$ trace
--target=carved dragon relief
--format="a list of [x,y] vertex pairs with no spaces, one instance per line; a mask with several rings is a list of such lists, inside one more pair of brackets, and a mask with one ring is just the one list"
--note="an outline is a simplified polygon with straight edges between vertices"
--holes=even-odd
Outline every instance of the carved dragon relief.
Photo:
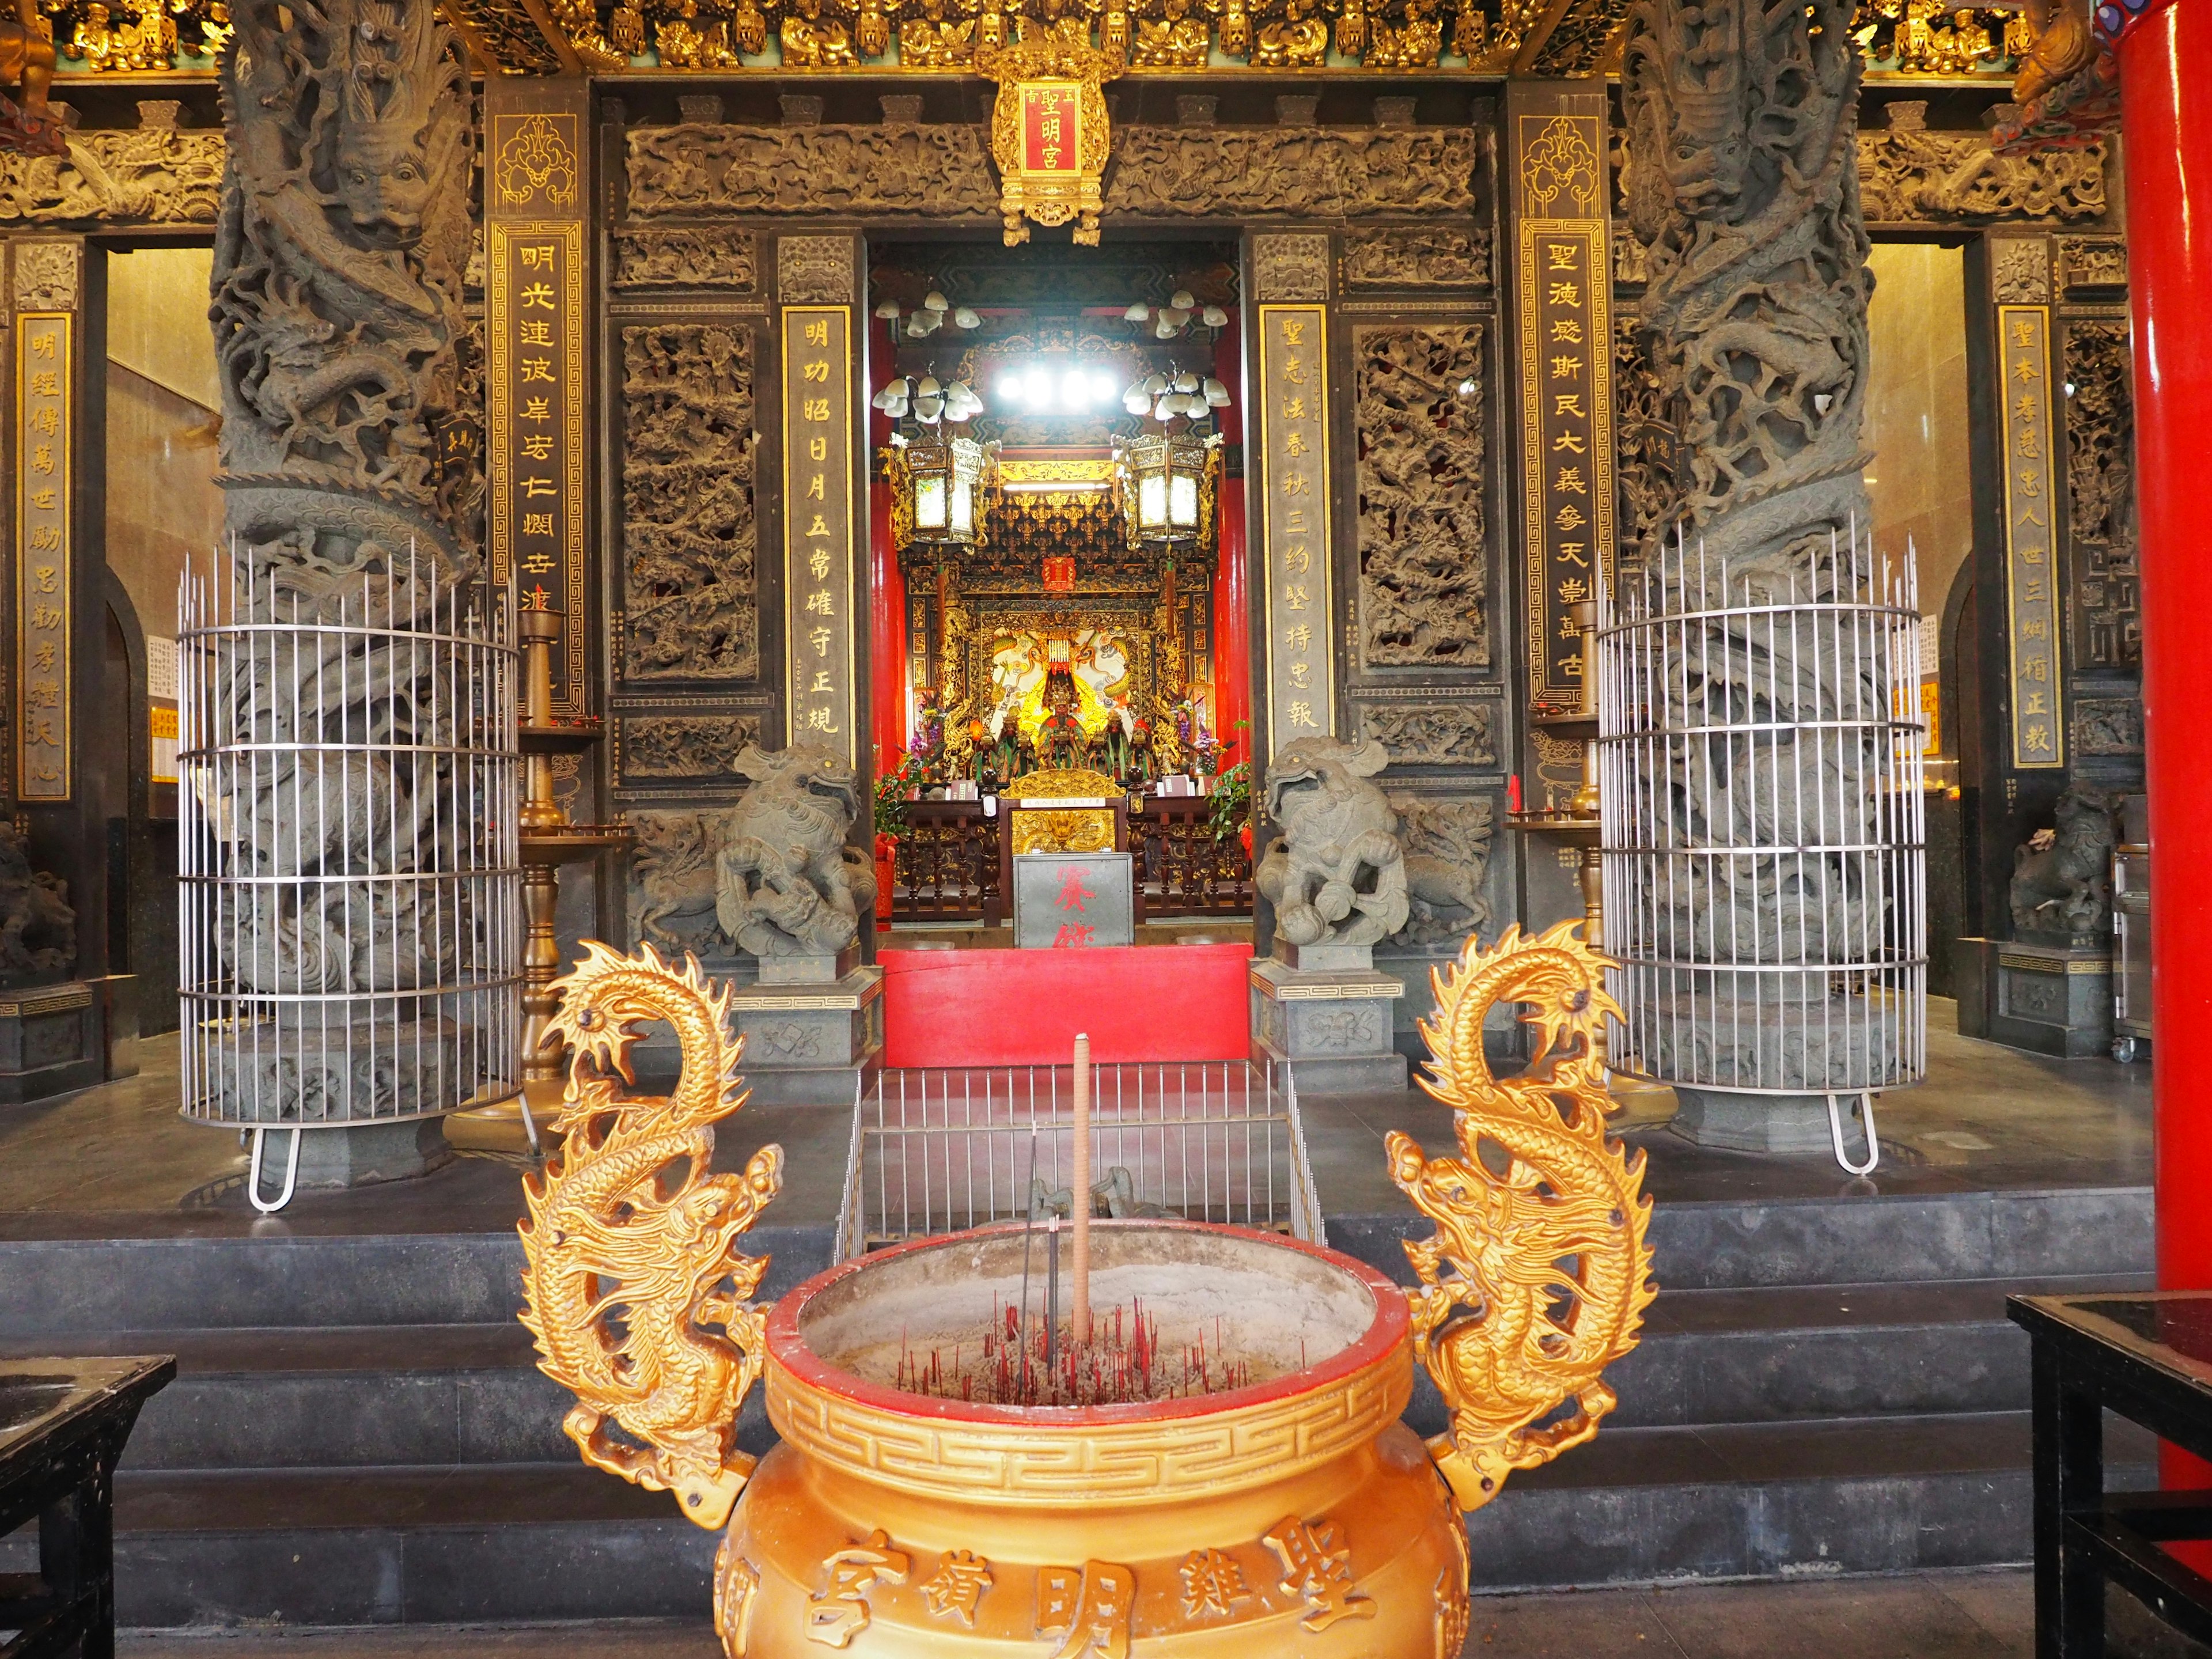
[[[674,1492],[687,1519],[712,1530],[726,1523],[755,1462],[734,1444],[738,1412],[763,1366],[764,1308],[750,1303],[769,1261],[738,1253],[736,1244],[781,1187],[783,1152],[773,1144],[751,1155],[742,1174],[709,1174],[716,1123],[740,1109],[745,1097],[737,1072],[744,1042],[727,1035],[731,988],[710,989],[696,958],[678,970],[647,945],[629,959],[596,941],[584,941],[582,962],[550,988],[561,1002],[551,1029],[575,1048],[556,1128],[565,1137],[562,1151],[526,1179],[523,1322],[537,1340],[540,1370],[578,1397],[562,1425],[586,1462],[646,1488]],[[615,1081],[634,1082],[628,1052],[647,1021],[665,1021],[675,1029],[683,1065],[677,1087],[666,1097],[629,1096]]]
[[2065,402],[2068,447],[2069,524],[2075,559],[2075,596],[2076,665],[2089,669],[2132,671],[2141,664],[2142,647],[2139,556],[2135,512],[2134,437],[2130,349],[2126,323],[2082,319],[2067,324],[2063,337],[2066,378],[2074,392]]
[[[1533,1468],[1593,1437],[1617,1399],[1601,1373],[1636,1346],[1643,1312],[1655,1297],[1642,1152],[1630,1155],[1606,1130],[1613,1104],[1595,1036],[1620,1011],[1604,988],[1608,961],[1582,942],[1571,921],[1529,939],[1511,925],[1488,951],[1471,938],[1457,962],[1431,971],[1437,1012],[1419,1028],[1432,1055],[1422,1088],[1454,1109],[1458,1155],[1429,1158],[1410,1138],[1394,1130],[1385,1141],[1393,1180],[1437,1230],[1404,1246],[1419,1284],[1410,1294],[1415,1351],[1443,1396],[1450,1425],[1429,1448],[1458,1503],[1470,1510],[1494,1498],[1511,1471]],[[1521,1020],[1536,1034],[1536,1056],[1519,1077],[1497,1079],[1486,1061],[1483,1031],[1493,1007],[1528,1004]]]
[[1359,328],[1355,334],[1358,462],[1360,654],[1364,665],[1481,669],[1492,663],[1483,482],[1485,456],[1483,325],[1468,322]]
[[629,682],[750,679],[759,672],[752,333],[744,325],[657,324],[623,327],[623,586],[624,611],[621,673]]

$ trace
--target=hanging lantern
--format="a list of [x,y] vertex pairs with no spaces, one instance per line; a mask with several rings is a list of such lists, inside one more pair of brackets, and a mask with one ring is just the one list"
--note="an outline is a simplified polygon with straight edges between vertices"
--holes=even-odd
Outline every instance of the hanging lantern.
[[965,436],[945,434],[934,428],[892,448],[888,473],[894,492],[894,542],[902,550],[911,544],[972,549],[984,540],[985,489],[996,448]]
[[1218,462],[1219,436],[1183,432],[1145,434],[1122,441],[1116,449],[1115,490],[1130,547],[1182,545],[1200,542],[1212,535],[1215,471]]

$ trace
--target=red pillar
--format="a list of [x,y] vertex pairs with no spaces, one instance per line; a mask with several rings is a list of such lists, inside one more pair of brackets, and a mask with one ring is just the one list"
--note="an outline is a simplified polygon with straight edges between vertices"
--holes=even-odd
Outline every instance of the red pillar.
[[2154,1162],[2159,1283],[2166,1288],[2212,1289],[2212,1047],[2203,1038],[2212,1029],[2212,745],[2203,731],[2203,709],[2212,706],[2212,653],[2205,651],[2202,619],[2212,611],[2212,515],[2205,511],[2206,434],[2212,432],[2212,0],[2177,0],[2136,21],[2119,42],[2133,335],[2149,804],[2157,886],[2153,910]]

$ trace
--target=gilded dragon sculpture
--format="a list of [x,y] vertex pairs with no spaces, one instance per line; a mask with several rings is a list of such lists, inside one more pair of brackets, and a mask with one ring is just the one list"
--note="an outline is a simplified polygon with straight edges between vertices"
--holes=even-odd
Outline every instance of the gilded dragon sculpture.
[[[578,1397],[563,1425],[586,1462],[648,1489],[673,1492],[688,1518],[709,1529],[724,1525],[755,1463],[733,1441],[739,1406],[761,1373],[764,1309],[749,1304],[769,1261],[738,1253],[735,1244],[781,1187],[784,1156],[777,1145],[761,1148],[740,1174],[710,1174],[715,1124],[744,1103],[736,1070],[743,1044],[726,1035],[730,988],[710,988],[694,957],[679,970],[646,945],[635,959],[586,940],[581,963],[550,988],[562,1001],[550,1030],[574,1046],[570,1078],[556,1127],[565,1137],[563,1152],[526,1182],[524,1323],[538,1340],[540,1369]],[[665,1020],[675,1029],[684,1064],[677,1086],[667,1097],[629,1097],[616,1084],[635,1082],[629,1054],[639,1021]]]
[[[1432,972],[1437,1012],[1420,1028],[1432,1055],[1425,1091],[1455,1109],[1459,1155],[1429,1158],[1407,1135],[1393,1131],[1385,1142],[1393,1180],[1438,1231],[1405,1247],[1420,1285],[1410,1295],[1415,1348],[1449,1407],[1449,1431],[1429,1442],[1431,1454],[1461,1507],[1472,1510],[1495,1496],[1511,1471],[1534,1468],[1590,1437],[1617,1401],[1601,1373],[1636,1346],[1643,1312],[1655,1296],[1647,1236],[1651,1201],[1641,1193],[1644,1154],[1630,1155],[1606,1131],[1610,1103],[1598,1037],[1605,1018],[1620,1014],[1603,981],[1609,961],[1583,941],[1571,921],[1532,938],[1511,925],[1487,951],[1471,938],[1457,963]],[[1522,1075],[1499,1079],[1489,1069],[1483,1029],[1498,1004],[1530,1004],[1522,1019],[1540,1038],[1535,1056]]]
[[[726,1531],[714,1564],[714,1621],[727,1659],[795,1659],[825,1645],[895,1659],[951,1651],[1024,1651],[1162,1656],[1203,1634],[1208,1653],[1268,1655],[1340,1621],[1375,1659],[1459,1653],[1468,1631],[1468,1540],[1459,1512],[1486,1504],[1508,1478],[1591,1437],[1615,1401],[1601,1373],[1632,1348],[1653,1294],[1642,1161],[1609,1137],[1599,1029],[1619,1011],[1603,986],[1609,963],[1565,924],[1531,938],[1515,928],[1436,973],[1428,1091],[1455,1109],[1457,1155],[1431,1158],[1401,1133],[1387,1140],[1392,1176],[1437,1230],[1406,1248],[1419,1282],[1400,1310],[1369,1269],[1370,1294],[1443,1391],[1450,1427],[1429,1443],[1432,1477],[1397,1413],[1411,1363],[1400,1334],[1344,1375],[1295,1374],[1263,1401],[1238,1389],[1151,1416],[1038,1423],[862,1383],[811,1347],[807,1304],[833,1285],[856,1308],[871,1267],[890,1269],[919,1244],[845,1263],[770,1310],[750,1303],[768,1265],[735,1246],[781,1183],[781,1152],[764,1147],[739,1175],[711,1173],[715,1123],[743,1104],[726,991],[645,946],[633,959],[593,942],[564,980],[555,1030],[575,1054],[559,1124],[567,1144],[526,1189],[525,1311],[544,1371],[577,1395],[563,1425],[589,1464],[678,1498],[688,1520]],[[1377,1399],[1361,1431],[1277,1470],[1273,1450],[1209,1467],[1239,1433],[1271,1447],[1276,1418],[1341,1425]],[[627,1095],[635,1025],[656,1018],[674,1025],[684,1064],[665,1097]],[[1528,1004],[1537,1056],[1522,1075],[1500,1079],[1484,1058],[1486,1018],[1504,1004]],[[762,1378],[781,1444],[758,1466],[733,1443],[739,1405]],[[1342,1470],[1328,1516],[1282,1515],[1284,1479],[1328,1485]],[[1096,1504],[1051,1471],[1096,1472]],[[887,1309],[894,1329],[915,1307]]]

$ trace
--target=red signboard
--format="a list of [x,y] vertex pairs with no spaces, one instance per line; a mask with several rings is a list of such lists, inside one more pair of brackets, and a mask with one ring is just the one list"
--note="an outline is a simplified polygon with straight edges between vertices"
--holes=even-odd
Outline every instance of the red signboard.
[[1048,592],[1065,593],[1073,592],[1075,585],[1075,562],[1072,556],[1050,556],[1042,560],[1042,587]]
[[1074,176],[1079,173],[1080,87],[1074,83],[1042,83],[1021,86],[1022,170],[1026,173]]

